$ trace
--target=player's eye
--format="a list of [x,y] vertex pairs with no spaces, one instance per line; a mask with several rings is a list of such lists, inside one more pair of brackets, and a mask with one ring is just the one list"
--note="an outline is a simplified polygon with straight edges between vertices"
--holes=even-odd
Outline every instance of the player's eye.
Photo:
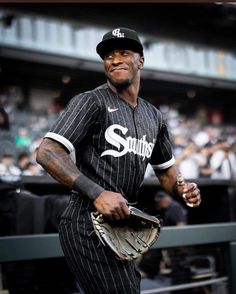
[[113,58],[113,55],[112,54],[108,54],[104,56],[104,59],[109,60]]
[[126,50],[124,50],[121,52],[122,56],[128,56],[129,54],[130,53]]

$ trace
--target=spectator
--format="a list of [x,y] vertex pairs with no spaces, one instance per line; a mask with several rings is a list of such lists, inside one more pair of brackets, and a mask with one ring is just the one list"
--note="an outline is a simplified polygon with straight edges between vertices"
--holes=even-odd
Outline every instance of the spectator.
[[208,127],[206,126],[202,128],[203,129],[198,131],[200,132],[198,132],[193,136],[194,140],[195,143],[200,147],[204,146],[205,145],[210,141],[210,137]]
[[17,164],[18,167],[21,171],[22,172],[24,171],[28,163],[29,163],[30,157],[28,153],[29,152],[22,152],[18,155]]
[[234,178],[236,173],[236,157],[235,153],[231,150],[230,144],[228,143],[226,139],[219,140],[217,144],[217,149],[212,156],[210,161],[210,165],[213,170],[213,172],[211,176],[212,179],[224,179],[228,180]]
[[25,128],[21,128],[19,131],[19,133],[17,137],[16,138],[16,146],[23,149],[27,149],[30,145],[31,144],[31,140],[29,136],[28,135],[27,129]]
[[211,143],[207,143],[206,145],[201,148],[199,156],[201,161],[201,163],[199,167],[199,177],[202,178],[210,178],[214,170],[211,168],[210,164],[210,160],[212,155],[214,151],[214,147]]
[[[161,251],[161,255],[162,257],[160,263],[160,273],[165,274],[170,274],[172,284],[176,284],[188,282],[187,281],[189,273],[186,267],[186,257],[189,251],[184,247],[177,247],[175,248]],[[176,201],[169,195],[165,191],[160,191],[156,193],[154,198],[156,206],[156,211],[160,214],[163,219],[163,226],[183,226],[187,224],[187,211],[180,203]],[[188,293],[187,291],[182,293]]]
[[20,169],[16,166],[14,164],[14,160],[12,155],[10,154],[4,154],[1,159],[0,166],[0,176],[1,180],[9,182],[11,181],[13,182],[20,179],[19,178],[19,177],[21,173]]
[[155,211],[160,215],[163,220],[163,225],[166,226],[175,226],[186,225],[187,223],[187,212],[185,208],[178,202],[173,199],[170,195],[163,191],[160,191],[156,193],[154,198],[155,202]]
[[174,153],[176,157],[180,155],[183,151],[185,149],[186,141],[186,140],[182,134],[176,134],[173,138],[173,153]]
[[192,141],[191,140],[188,144],[178,156],[176,156],[176,162],[178,166],[180,171],[183,175],[184,178],[189,179],[195,179],[199,177],[199,169],[200,159],[197,152],[197,145]]
[[[163,250],[153,249],[144,254],[140,260],[138,264],[140,270],[143,276],[141,285],[142,289],[150,289],[152,285],[155,288],[159,287],[168,286],[172,283],[175,284],[175,280],[176,278],[173,274],[173,268],[175,268],[177,272],[184,276],[186,276],[185,268],[179,262],[181,258],[186,256],[186,252],[185,248],[180,247],[175,249]],[[182,226],[187,224],[187,210],[178,202],[173,199],[170,195],[163,191],[159,191],[154,195],[155,204],[154,206],[155,214],[158,214],[163,220],[163,226]]]
[[26,167],[22,173],[22,175],[31,176],[40,176],[41,174],[38,164],[30,161],[30,162],[27,163]]

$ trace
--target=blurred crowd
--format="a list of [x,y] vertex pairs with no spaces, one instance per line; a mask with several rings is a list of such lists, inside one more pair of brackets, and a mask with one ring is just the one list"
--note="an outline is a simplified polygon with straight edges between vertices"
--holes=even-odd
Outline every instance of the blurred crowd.
[[18,109],[7,102],[4,98],[0,96],[0,142],[1,140],[0,149],[0,179],[8,182],[17,180],[22,176],[39,176],[47,174],[36,161],[36,157],[37,149],[50,125],[51,121],[55,119],[55,112],[49,110],[45,113],[33,111],[28,111],[24,109]]
[[203,123],[202,116],[189,118],[182,115],[175,109],[165,107],[164,112],[168,126],[169,126],[170,134],[173,145],[173,152],[180,171],[186,179],[206,178],[215,179],[222,179],[226,180],[235,179],[236,173],[236,127],[233,125],[222,125],[220,120],[212,124]]
[[[213,179],[224,179],[226,180],[235,179],[236,175],[236,127],[232,125],[226,125],[217,120],[210,123],[206,121],[206,116],[202,115],[203,110],[199,110],[197,115],[190,117],[186,114],[180,113],[176,107],[168,105],[161,105],[159,108],[163,114],[169,130],[170,138],[173,144],[173,152],[179,169],[186,179],[206,178]],[[14,177],[20,177],[21,175],[36,176],[44,175],[45,171],[36,162],[36,151],[45,133],[47,132],[58,113],[51,110],[46,113],[39,113],[23,111],[15,111],[13,116],[10,107],[5,107],[1,101],[0,108],[0,137],[1,141],[0,152],[0,177],[10,181]],[[149,177],[154,176],[154,172],[150,166],[148,166],[145,177]]]

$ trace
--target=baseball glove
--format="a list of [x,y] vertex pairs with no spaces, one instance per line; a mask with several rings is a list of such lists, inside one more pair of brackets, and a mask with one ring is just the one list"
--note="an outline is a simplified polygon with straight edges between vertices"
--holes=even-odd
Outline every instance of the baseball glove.
[[127,219],[118,221],[107,221],[103,215],[97,212],[92,212],[91,217],[95,232],[102,244],[109,247],[115,254],[118,259],[125,260],[132,260],[137,258],[148,250],[154,243],[157,239],[160,233],[161,225],[161,220],[153,216],[149,215],[134,207],[129,206],[130,211],[130,215]]

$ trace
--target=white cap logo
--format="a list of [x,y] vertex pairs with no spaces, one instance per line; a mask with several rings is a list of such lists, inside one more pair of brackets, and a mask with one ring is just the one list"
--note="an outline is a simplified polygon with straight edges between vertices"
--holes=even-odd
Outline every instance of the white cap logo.
[[112,35],[117,37],[118,38],[124,38],[124,33],[122,33],[121,34],[120,29],[115,29],[112,31]]

